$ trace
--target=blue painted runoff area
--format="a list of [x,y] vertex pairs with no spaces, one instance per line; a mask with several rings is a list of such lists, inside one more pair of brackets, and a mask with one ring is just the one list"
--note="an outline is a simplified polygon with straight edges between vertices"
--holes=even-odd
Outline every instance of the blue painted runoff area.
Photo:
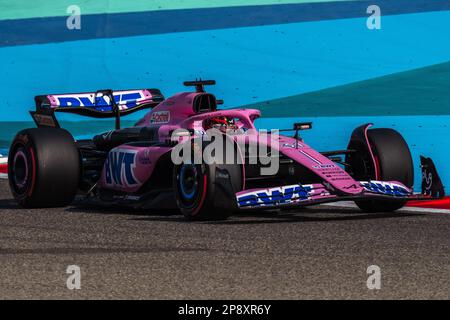
[[323,89],[450,61],[449,25],[450,11],[443,11],[383,17],[382,30],[367,30],[366,19],[361,18],[243,28],[132,37],[128,38],[104,39],[0,48],[0,59],[2,63],[2,75],[0,95],[2,110],[0,121],[17,121],[29,119],[28,111],[33,107],[33,96],[39,94],[92,91],[103,88],[123,89],[159,87],[166,96],[185,90],[181,82],[198,77],[217,79],[217,86],[209,88],[217,97],[225,100],[225,107],[234,107]]

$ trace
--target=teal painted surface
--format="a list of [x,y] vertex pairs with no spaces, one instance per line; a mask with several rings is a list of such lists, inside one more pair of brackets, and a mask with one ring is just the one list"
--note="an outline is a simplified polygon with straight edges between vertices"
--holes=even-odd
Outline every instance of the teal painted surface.
[[268,117],[290,117],[299,115],[308,116],[389,115],[417,115],[426,114],[443,115],[450,114],[450,62],[362,81],[285,98],[277,99],[245,106],[249,108],[258,108]]
[[[13,19],[23,19],[37,17],[67,16],[67,8],[72,5],[77,5],[81,8],[82,14],[114,13],[133,12],[166,10],[189,9],[238,6],[260,5],[281,4],[305,3],[329,2],[332,0],[132,0],[79,0],[75,1],[71,0],[4,0],[0,0],[0,20]],[[339,1],[349,1],[347,0],[336,0]]]

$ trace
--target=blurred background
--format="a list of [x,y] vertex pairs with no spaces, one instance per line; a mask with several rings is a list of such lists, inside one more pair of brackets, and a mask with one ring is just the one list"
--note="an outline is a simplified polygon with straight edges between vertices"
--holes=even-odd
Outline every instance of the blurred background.
[[[313,130],[302,133],[305,140],[318,150],[345,148],[353,128],[371,121],[377,127],[391,127],[401,132],[411,147],[416,167],[416,188],[420,187],[419,154],[424,154],[434,159],[445,184],[450,184],[450,171],[445,168],[450,157],[450,0],[321,1],[269,0],[35,0],[0,0],[0,111],[0,154],[6,154],[10,141],[19,129],[34,126],[28,112],[33,109],[33,96],[40,94],[80,92],[105,89],[159,88],[166,97],[184,90],[181,82],[197,78],[216,79],[217,85],[208,89],[226,102],[224,108],[249,107],[262,109],[263,116],[256,124],[262,128],[291,128],[294,121],[313,121]],[[64,126],[78,138],[113,128],[113,120],[99,121],[72,115],[58,115]],[[381,12],[379,28],[368,28],[374,18],[367,8],[376,4]],[[132,125],[143,112],[124,118],[124,123]]]

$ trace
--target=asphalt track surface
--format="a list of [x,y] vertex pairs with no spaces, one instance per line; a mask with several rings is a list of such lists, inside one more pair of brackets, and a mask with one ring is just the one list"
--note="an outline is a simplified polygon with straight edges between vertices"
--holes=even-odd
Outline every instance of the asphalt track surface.
[[[323,206],[287,212],[252,213],[236,215],[224,222],[185,222],[179,215],[121,210],[107,210],[77,205],[65,208],[25,210],[17,207],[11,197],[5,180],[0,180],[0,299],[30,298],[97,299],[312,299],[320,298],[335,299],[435,298],[450,299],[450,215],[445,213],[402,212],[398,213],[365,214],[351,208],[341,209]],[[68,265],[78,265],[81,269],[81,290],[69,290],[66,286]],[[366,285],[368,268],[371,264],[381,267],[381,290],[369,290]]]

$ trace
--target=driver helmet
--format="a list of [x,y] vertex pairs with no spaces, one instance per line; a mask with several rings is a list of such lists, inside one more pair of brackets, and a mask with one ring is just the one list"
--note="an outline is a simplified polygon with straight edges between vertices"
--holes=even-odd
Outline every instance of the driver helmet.
[[231,118],[223,116],[219,116],[217,117],[213,117],[209,119],[206,120],[206,129],[209,129],[214,128],[219,130],[223,132],[225,132],[228,130],[235,130],[237,127],[233,118]]

